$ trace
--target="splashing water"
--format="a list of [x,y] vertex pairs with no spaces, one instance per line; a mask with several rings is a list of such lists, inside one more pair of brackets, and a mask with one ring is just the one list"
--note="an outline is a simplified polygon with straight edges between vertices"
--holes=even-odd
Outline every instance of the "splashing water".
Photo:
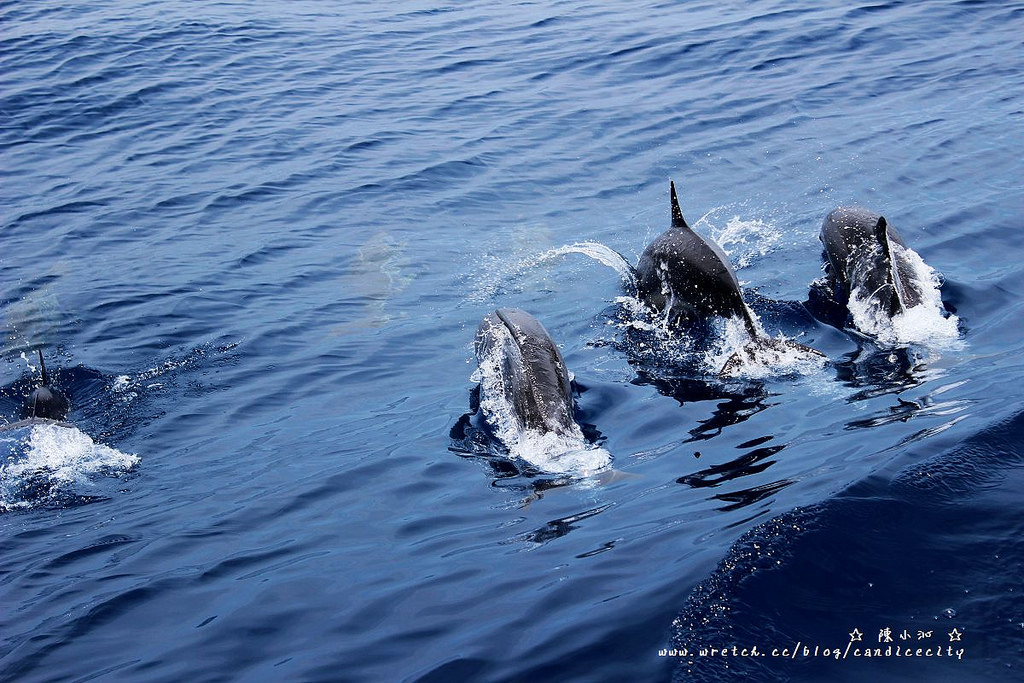
[[825,367],[827,359],[816,353],[805,349],[783,335],[772,337],[765,332],[757,315],[748,308],[758,334],[758,340],[752,340],[741,318],[717,318],[711,322],[711,334],[708,340],[698,339],[673,326],[665,315],[652,309],[642,301],[633,296],[625,296],[615,299],[621,308],[622,318],[616,325],[621,329],[641,333],[630,340],[628,351],[642,362],[658,365],[689,367],[699,374],[710,375],[723,374],[732,378],[753,379],[794,375],[814,375]]
[[533,253],[527,256],[513,258],[488,256],[481,259],[482,270],[473,275],[477,283],[472,289],[468,297],[471,302],[482,302],[492,300],[505,291],[506,286],[540,264],[571,254],[582,254],[616,271],[623,283],[630,288],[635,288],[636,284],[632,266],[624,257],[614,250],[598,242],[580,242],[550,249],[539,254]]
[[848,306],[855,327],[862,332],[872,336],[884,345],[899,345],[917,343],[933,346],[956,347],[961,344],[957,316],[945,314],[940,295],[941,277],[914,251],[894,243],[892,247],[895,257],[905,260],[911,267],[911,276],[921,293],[921,303],[891,318],[873,301],[869,293],[857,288],[851,293]]
[[627,333],[627,352],[642,362],[657,365],[684,365],[691,363],[697,344],[694,338],[676,329],[665,314],[657,311],[635,296],[621,296],[614,299],[619,308],[619,318],[611,323],[617,328]]
[[773,377],[796,375],[810,376],[821,371],[828,361],[825,357],[801,347],[783,335],[773,337],[766,335],[757,317],[751,310],[751,315],[761,336],[756,340],[751,340],[740,318],[728,318],[723,321],[718,343],[703,355],[704,367],[727,376],[748,379],[762,379]]
[[[698,353],[699,342],[672,326],[668,312],[657,312],[635,296],[628,295],[615,298],[622,311],[622,318],[614,324],[620,328],[642,333],[642,337],[633,341],[629,351],[649,363],[693,365],[695,358],[698,363],[698,372],[718,375],[729,362],[728,376],[758,379],[772,376],[817,373],[825,366],[825,358],[802,349],[783,336],[771,337],[764,333],[756,314],[750,313],[765,344],[752,344],[740,320],[719,321],[721,329],[715,345]],[[510,277],[548,261],[570,254],[582,254],[616,271],[627,290],[635,291],[637,284],[634,268],[620,253],[600,243],[587,241],[550,249],[537,256],[520,261],[505,274]],[[764,222],[733,217],[716,239],[719,243],[729,245],[754,245],[740,256],[741,267],[771,251],[781,238],[781,232]],[[694,225],[706,222],[715,209],[702,216]],[[498,437],[508,444],[507,438],[516,438],[512,434]]]
[[39,373],[39,368],[33,364],[33,362],[27,357],[25,352],[23,350],[20,354],[20,358],[26,363],[27,368],[32,375],[35,376]]
[[235,349],[241,342],[229,342],[221,345],[206,344],[196,347],[180,358],[169,359],[134,376],[126,375],[115,376],[110,382],[107,388],[117,400],[123,403],[130,403],[139,397],[141,391],[163,388],[161,378],[172,377],[181,372],[191,370],[201,366],[207,357],[219,356]]
[[579,242],[549,250],[538,257],[536,262],[541,262],[574,253],[582,254],[589,257],[602,264],[615,270],[625,285],[635,288],[636,284],[635,274],[632,267],[626,259],[616,251],[598,242]]
[[734,267],[738,270],[748,267],[756,260],[761,258],[772,252],[780,243],[783,233],[771,224],[758,220],[746,220],[734,215],[727,223],[724,229],[718,230],[713,229],[713,239],[734,262]]
[[48,423],[35,423],[0,434],[0,443],[6,452],[6,461],[0,464],[0,512],[54,503],[69,495],[79,495],[93,486],[95,477],[108,476],[119,476],[126,473],[140,461],[137,455],[124,453],[102,444],[97,444],[86,434],[71,426]]
[[515,344],[508,333],[500,330],[496,332],[504,336],[500,343],[495,345],[480,361],[478,369],[472,374],[471,381],[480,382],[480,407],[499,440],[503,443],[512,457],[520,460],[545,473],[587,477],[599,473],[610,465],[611,455],[604,449],[589,443],[584,436],[578,424],[573,422],[567,433],[546,432],[525,428],[505,394],[504,389],[505,382],[502,358],[505,352],[515,350]]

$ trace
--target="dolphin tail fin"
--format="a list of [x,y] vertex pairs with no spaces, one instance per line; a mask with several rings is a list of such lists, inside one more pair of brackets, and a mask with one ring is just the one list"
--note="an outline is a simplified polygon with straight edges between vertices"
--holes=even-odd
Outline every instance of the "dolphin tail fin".
[[741,308],[744,327],[751,338],[751,340],[757,340],[761,334],[756,325],[753,318],[753,315],[747,305],[743,303]]
[[42,385],[47,386],[49,385],[49,381],[45,366],[44,359],[41,349],[37,349],[38,354],[40,363],[41,376],[42,380]]
[[671,225],[675,228],[689,228],[689,227],[684,218],[680,208],[674,184],[674,181],[670,181],[670,195],[672,220]]
[[[770,367],[778,367],[791,364],[793,359],[821,361],[826,358],[824,354],[810,347],[788,339],[778,339],[766,336],[759,336],[754,338],[739,351],[730,356],[721,369],[719,374],[723,376],[734,376],[740,374],[744,368],[759,365]],[[790,362],[783,362],[783,357]]]

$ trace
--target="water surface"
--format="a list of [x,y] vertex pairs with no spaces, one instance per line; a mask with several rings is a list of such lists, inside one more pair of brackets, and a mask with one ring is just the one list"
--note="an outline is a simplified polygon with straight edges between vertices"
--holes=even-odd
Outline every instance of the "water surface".
[[[113,460],[63,481],[41,466],[31,480],[6,469],[0,527],[0,676],[6,680],[481,680],[720,680],[736,668],[762,680],[1013,680],[1024,662],[1021,518],[1021,235],[1023,8],[1019,2],[588,3],[365,6],[357,3],[56,3],[0,2],[2,226],[3,417],[13,421],[31,384],[30,349],[43,344],[54,379],[70,393],[75,428]],[[821,371],[721,381],[629,344],[619,274],[582,254],[540,258],[566,245],[593,241],[633,259],[669,223],[668,178],[676,180],[685,216],[726,248],[763,327],[821,349],[832,362]],[[624,476],[601,482],[523,473],[500,459],[466,451],[454,432],[470,409],[473,333],[482,316],[502,305],[530,310],[557,340],[579,386],[579,420]],[[821,264],[817,233],[827,212],[848,202],[882,213],[944,281],[942,299],[959,319],[959,339],[884,345],[817,322],[801,308]],[[855,628],[876,645],[885,627],[948,646],[952,629],[962,632],[963,660],[687,659],[658,652],[698,645],[845,646]],[[95,462],[56,446],[38,453],[58,463]]]

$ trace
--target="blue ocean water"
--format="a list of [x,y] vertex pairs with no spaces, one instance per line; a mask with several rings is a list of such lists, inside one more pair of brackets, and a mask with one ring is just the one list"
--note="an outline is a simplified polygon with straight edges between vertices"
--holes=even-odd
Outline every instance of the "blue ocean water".
[[[520,3],[145,2],[66,3],[0,2],[2,417],[13,422],[36,374],[32,349],[43,346],[54,381],[71,395],[73,431],[7,430],[0,493],[0,679],[14,681],[440,681],[799,680],[1018,680],[1024,661],[1024,468],[1022,198],[1024,3],[999,1]],[[574,242],[597,242],[634,259],[669,222],[668,179],[675,179],[686,216],[725,247],[764,326],[822,350],[831,360],[821,371],[724,382],[630,345],[617,273],[579,253],[544,257]],[[585,432],[612,455],[615,477],[549,477],[466,447],[477,322],[498,306],[524,307],[545,324],[575,375]],[[884,214],[943,280],[942,299],[959,322],[957,339],[887,345],[816,322],[800,306],[821,269],[818,229],[828,210],[852,201]],[[930,655],[851,656],[851,651],[914,646]]]

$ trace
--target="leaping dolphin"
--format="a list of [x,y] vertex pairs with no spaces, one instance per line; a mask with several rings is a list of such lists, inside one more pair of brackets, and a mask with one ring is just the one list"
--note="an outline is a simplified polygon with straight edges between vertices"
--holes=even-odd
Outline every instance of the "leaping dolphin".
[[496,436],[508,450],[508,454],[545,473],[578,476],[595,476],[608,483],[618,476],[609,470],[611,454],[587,440],[582,428],[574,419],[574,391],[570,376],[560,351],[542,325],[531,315],[521,310],[500,308],[484,317],[478,328],[475,340],[475,350],[479,365],[478,407]]
[[498,381],[490,386],[482,384],[482,392],[500,393],[500,396],[481,395],[482,402],[488,398],[502,400],[509,406],[523,429],[568,436],[578,429],[573,417],[573,392],[568,372],[560,351],[540,322],[528,313],[519,309],[499,308],[481,321],[475,337],[475,353],[481,368],[487,363],[497,364]]
[[[742,296],[737,278],[729,263],[728,258],[717,244],[698,235],[686,222],[680,208],[674,184],[670,180],[671,227],[649,244],[642,254],[635,270],[638,296],[654,309],[665,313],[670,324],[702,321],[713,316],[740,319],[751,340],[743,351],[744,355],[754,358],[760,349],[780,352],[786,349],[823,356],[820,352],[795,342],[770,338],[760,332]],[[722,372],[733,371],[743,362],[737,353],[725,363]]]
[[920,286],[912,274],[912,265],[906,255],[907,246],[897,231],[881,215],[859,207],[840,207],[832,211],[825,219],[819,236],[824,248],[826,280],[837,303],[845,306],[855,291],[890,316],[894,316],[921,303],[923,294]]

